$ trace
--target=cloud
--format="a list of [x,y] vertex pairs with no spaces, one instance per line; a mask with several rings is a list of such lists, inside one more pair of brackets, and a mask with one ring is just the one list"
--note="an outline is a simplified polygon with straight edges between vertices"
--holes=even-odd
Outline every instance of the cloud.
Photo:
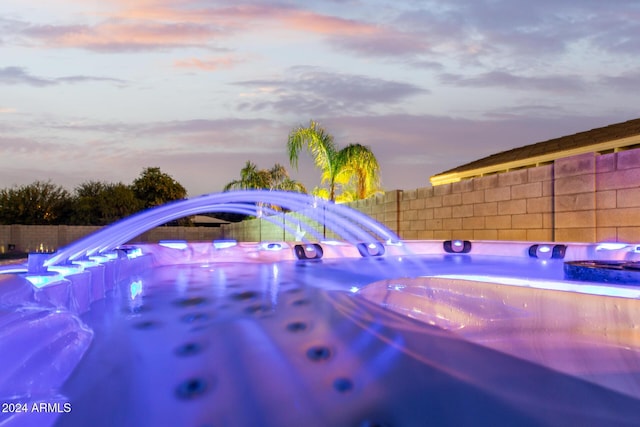
[[99,52],[107,52],[152,50],[183,47],[204,46],[206,42],[219,33],[213,26],[195,23],[137,22],[129,22],[118,20],[104,22],[93,26],[59,26],[49,25],[43,26],[33,25],[22,31],[22,34],[38,40],[47,47],[82,48]]
[[174,61],[174,66],[178,68],[193,69],[198,69],[204,71],[217,71],[223,69],[230,69],[245,61],[232,56],[224,56],[226,57],[209,58],[207,59],[191,58]]
[[537,90],[551,92],[581,92],[587,90],[587,84],[581,76],[571,75],[553,75],[541,77],[520,76],[512,73],[501,71],[492,71],[469,77],[461,75],[446,73],[441,74],[440,78],[442,82],[460,87],[496,87],[513,89],[518,90]]
[[79,48],[103,53],[163,50],[190,47],[209,49],[219,42],[232,40],[237,35],[254,34],[262,38],[275,34],[288,33],[287,38],[306,34],[319,36],[332,46],[342,50],[368,56],[401,56],[427,52],[430,46],[421,34],[405,32],[388,25],[356,19],[349,19],[329,14],[316,12],[298,5],[243,3],[232,6],[201,5],[198,1],[188,1],[183,3],[149,2],[132,7],[126,2],[116,6],[117,10],[108,13],[104,12],[99,21],[93,24],[79,24],[73,25],[12,22],[10,33],[25,38],[32,43],[51,48]]
[[292,113],[325,114],[332,112],[366,112],[377,106],[395,104],[411,96],[429,93],[429,91],[413,84],[376,78],[363,75],[331,72],[315,67],[294,67],[289,70],[287,75],[281,78],[265,80],[250,80],[237,82],[234,84],[254,91],[244,96],[248,99],[241,105],[241,109],[256,111],[271,109],[281,112]]
[[14,85],[19,84],[24,84],[37,87],[41,87],[52,86],[64,83],[69,84],[92,82],[104,82],[122,84],[127,83],[123,80],[114,78],[90,76],[83,76],[79,75],[54,78],[47,78],[35,76],[27,72],[24,68],[20,67],[11,66],[9,67],[0,68],[0,84]]
[[628,93],[635,93],[640,85],[640,69],[636,69],[616,75],[608,76],[600,76],[599,82],[617,91]]
[[0,84],[9,84],[7,85],[24,84],[40,87],[55,85],[55,83],[51,80],[33,76],[27,73],[24,68],[11,66],[9,67],[0,68]]

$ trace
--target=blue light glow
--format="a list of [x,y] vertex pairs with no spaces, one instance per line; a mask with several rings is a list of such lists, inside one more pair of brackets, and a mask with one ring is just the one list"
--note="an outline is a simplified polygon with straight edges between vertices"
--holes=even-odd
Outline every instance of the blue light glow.
[[623,249],[629,246],[627,243],[611,242],[603,242],[605,243],[601,243],[596,247],[596,251],[605,250],[618,250]]
[[99,265],[99,263],[95,261],[91,260],[76,260],[71,262],[72,265],[76,265],[84,267],[84,268]]
[[52,274],[50,275],[26,275],[25,277],[33,286],[37,288],[41,288],[46,286],[50,284],[58,282],[65,278],[60,274]]
[[237,241],[235,240],[217,240],[213,242],[214,247],[217,249],[223,249],[233,247],[237,245]]
[[322,240],[321,243],[324,244],[331,246],[339,246],[344,244],[345,243],[334,240]]
[[72,265],[60,265],[52,266],[48,267],[48,271],[55,272],[59,273],[64,276],[77,273],[84,271],[84,267],[82,264],[74,262]]
[[159,245],[165,247],[173,249],[183,250],[187,248],[188,246],[187,241],[183,240],[165,240],[159,242]]
[[143,255],[141,248],[134,248],[128,252],[127,251],[127,255],[128,259],[134,259]]
[[523,279],[511,277],[492,276],[484,275],[460,275],[452,274],[450,275],[422,276],[423,277],[433,277],[449,279],[455,279],[514,286],[527,287],[546,290],[554,290],[596,295],[629,298],[635,299],[640,298],[640,289],[620,286],[615,286],[610,284],[604,285],[576,283],[565,281],[530,279]]
[[130,284],[130,298],[133,300],[138,296],[142,294],[142,281],[138,280],[139,281],[135,281]]

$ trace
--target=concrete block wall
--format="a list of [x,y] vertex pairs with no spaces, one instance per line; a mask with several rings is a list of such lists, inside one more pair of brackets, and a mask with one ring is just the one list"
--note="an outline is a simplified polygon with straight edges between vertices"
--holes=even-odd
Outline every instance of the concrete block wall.
[[552,164],[538,168],[524,169],[432,187],[427,187],[403,192],[400,204],[400,236],[406,239],[438,239],[501,240],[553,240],[552,210],[553,172]]
[[595,193],[595,220],[596,230],[595,235],[597,241],[605,241],[640,242],[640,149],[636,149],[598,156],[596,160]]
[[554,198],[555,224],[555,238],[560,241],[596,241],[596,172],[597,157],[593,152],[584,154],[555,161]]
[[[5,253],[11,250],[19,252],[53,252],[59,248],[67,245],[102,228],[97,226],[61,226],[31,225],[0,225],[0,253]],[[132,242],[156,242],[162,240],[183,240],[202,241],[220,239],[223,235],[221,229],[212,227],[157,227],[132,239]]]

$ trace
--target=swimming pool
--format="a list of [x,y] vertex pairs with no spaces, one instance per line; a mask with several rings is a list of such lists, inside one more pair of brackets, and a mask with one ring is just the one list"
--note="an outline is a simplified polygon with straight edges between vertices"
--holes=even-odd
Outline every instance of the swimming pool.
[[89,238],[52,256],[34,256],[21,271],[0,275],[0,342],[2,426],[46,425],[69,426],[255,426],[558,425],[637,425],[640,421],[639,287],[631,285],[565,279],[564,264],[572,260],[638,260],[639,254],[635,245],[512,242],[400,241],[389,237],[368,242],[352,228],[349,241],[322,240],[302,242],[162,242],[158,244],[121,244],[129,236]]

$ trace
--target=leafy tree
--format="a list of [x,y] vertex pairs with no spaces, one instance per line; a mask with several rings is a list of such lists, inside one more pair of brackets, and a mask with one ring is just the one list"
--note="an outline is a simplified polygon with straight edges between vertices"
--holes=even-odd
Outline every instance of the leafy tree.
[[344,187],[346,192],[351,192],[356,200],[370,197],[378,193],[381,193],[379,173],[379,165],[375,156],[371,150],[367,147],[359,144],[351,144],[339,151],[344,158],[344,164],[343,169],[340,173],[341,182],[347,179],[347,183]]
[[[360,144],[351,144],[339,150],[332,136],[313,119],[307,127],[298,127],[289,134],[287,146],[291,165],[297,168],[300,150],[306,148],[313,159],[314,163],[322,172],[322,184],[328,184],[328,198],[333,201],[337,199],[336,192],[338,186],[347,187],[351,185],[356,198],[365,198],[379,191],[379,166],[376,158],[370,148]],[[323,194],[320,190],[315,194]]]
[[[232,189],[247,190],[255,189],[289,191],[303,193],[307,193],[306,189],[303,184],[290,178],[288,173],[285,167],[277,163],[270,169],[258,169],[256,164],[248,160],[245,165],[241,170],[240,179],[231,181],[224,187],[224,191],[234,190]],[[270,205],[271,209],[278,210],[282,210],[281,206]],[[258,203],[257,206],[262,206],[262,203]]]
[[72,200],[68,191],[61,187],[48,182],[36,181],[32,184],[0,190],[0,223],[10,224],[53,225],[67,223],[72,206]]
[[114,184],[110,183],[95,181],[88,181],[75,188],[74,207],[72,218],[72,222],[76,224],[87,225],[106,225],[136,212],[142,208],[142,202],[137,199],[131,187],[121,183]]
[[244,190],[255,189],[290,191],[305,193],[307,192],[303,184],[290,178],[288,173],[282,165],[276,164],[270,169],[258,169],[256,164],[248,160],[245,165],[241,170],[240,179],[231,181],[224,187],[224,191],[236,189]]
[[131,188],[136,198],[142,202],[142,207],[147,208],[161,205],[167,202],[186,198],[187,192],[185,188],[168,174],[163,173],[159,167],[148,167],[143,170],[138,178],[133,181]]
[[304,185],[298,181],[291,179],[285,167],[277,163],[268,172],[268,177],[269,189],[272,190],[288,191],[302,193],[308,193]]
[[223,191],[238,190],[263,189],[268,188],[267,175],[266,173],[261,173],[256,164],[248,160],[240,172],[240,179],[232,181],[225,185]]

